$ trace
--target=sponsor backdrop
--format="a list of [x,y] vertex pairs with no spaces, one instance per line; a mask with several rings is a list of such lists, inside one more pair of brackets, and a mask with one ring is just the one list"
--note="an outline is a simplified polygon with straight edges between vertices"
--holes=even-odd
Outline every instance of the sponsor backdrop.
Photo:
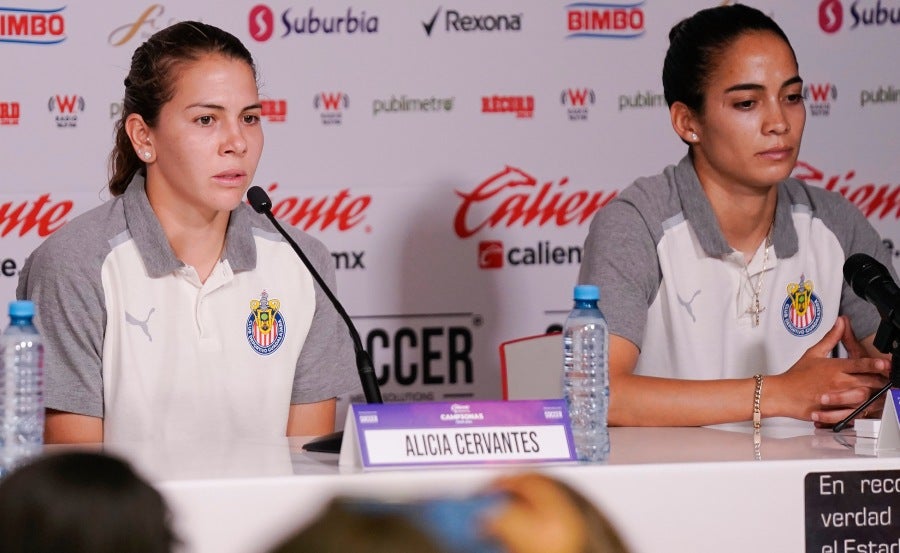
[[[319,237],[333,252],[339,292],[372,355],[387,401],[417,401],[499,397],[499,342],[542,332],[564,320],[591,216],[638,176],[653,174],[684,156],[685,148],[671,130],[659,78],[670,26],[695,10],[714,5],[714,0],[569,2],[544,0],[423,2],[274,0],[268,2],[199,0],[195,2],[0,0],[0,298],[13,299],[18,270],[31,250],[70,219],[109,198],[105,185],[113,122],[121,111],[122,84],[133,50],[151,33],[179,20],[197,19],[226,28],[245,42],[258,62],[267,143],[255,181],[270,192],[278,217]],[[809,118],[796,175],[845,195],[861,208],[888,242],[900,240],[900,64],[900,0],[751,1],[776,19],[792,39],[804,78]]]

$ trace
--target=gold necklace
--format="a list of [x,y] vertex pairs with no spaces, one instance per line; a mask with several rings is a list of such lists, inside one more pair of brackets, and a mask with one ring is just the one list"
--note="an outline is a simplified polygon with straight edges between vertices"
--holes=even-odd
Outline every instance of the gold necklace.
[[751,284],[751,290],[753,294],[753,300],[752,304],[746,311],[752,318],[752,326],[757,327],[760,323],[760,315],[766,308],[760,305],[760,295],[764,274],[767,268],[767,262],[769,253],[769,249],[772,243],[771,239],[774,225],[773,221],[767,234],[765,240],[765,246],[762,267],[758,276],[755,289],[752,286],[752,279],[748,269],[749,264],[745,264],[745,270],[748,280]]

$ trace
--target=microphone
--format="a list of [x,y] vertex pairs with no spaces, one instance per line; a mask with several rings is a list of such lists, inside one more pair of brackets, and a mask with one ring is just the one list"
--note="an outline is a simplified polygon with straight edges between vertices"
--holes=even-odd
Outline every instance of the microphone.
[[856,253],[847,258],[843,266],[843,273],[845,280],[856,294],[876,307],[883,320],[890,322],[896,328],[900,328],[900,290],[893,280],[890,273],[886,267],[871,256],[861,253]]
[[881,353],[891,353],[891,369],[888,383],[881,389],[869,397],[866,401],[833,427],[833,432],[840,432],[857,416],[876,400],[893,387],[900,387],[900,291],[887,268],[868,254],[856,253],[847,258],[843,266],[843,274],[846,282],[858,296],[875,306],[882,319],[875,335],[873,344]]
[[[358,331],[344,308],[328,287],[318,272],[297,244],[278,222],[271,211],[272,204],[268,195],[260,186],[251,186],[247,192],[247,199],[256,212],[264,214],[291,246],[330,301],[346,325],[352,341],[355,353],[357,369],[367,403],[383,403],[382,398],[370,357],[363,347]],[[302,449],[316,452],[339,453],[343,437],[343,431],[319,437],[305,444]]]

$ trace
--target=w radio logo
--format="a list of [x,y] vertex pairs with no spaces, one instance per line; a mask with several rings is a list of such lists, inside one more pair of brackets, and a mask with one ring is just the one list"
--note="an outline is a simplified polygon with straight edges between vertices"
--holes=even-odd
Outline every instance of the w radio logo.
[[338,125],[342,123],[342,115],[344,110],[349,108],[349,96],[342,92],[324,92],[315,96],[313,104],[315,109],[321,112],[322,123],[326,125]]
[[56,95],[50,97],[48,101],[48,111],[55,114],[55,120],[58,127],[61,128],[76,127],[78,118],[78,112],[83,112],[85,109],[85,102],[84,98],[78,95]]
[[811,83],[803,87],[803,94],[807,101],[810,115],[815,116],[828,116],[830,112],[831,103],[837,99],[837,87],[832,83]]
[[588,88],[574,89],[570,88],[562,91],[560,98],[562,105],[567,106],[568,116],[571,121],[587,121],[589,106],[595,104],[596,100],[596,95],[594,91]]

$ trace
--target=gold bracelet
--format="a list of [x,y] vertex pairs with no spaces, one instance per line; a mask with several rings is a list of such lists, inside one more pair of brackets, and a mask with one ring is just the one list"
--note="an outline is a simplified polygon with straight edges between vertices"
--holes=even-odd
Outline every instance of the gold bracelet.
[[759,374],[754,375],[755,383],[755,387],[753,405],[753,428],[758,430],[761,426],[761,417],[760,406],[763,381],[763,375]]

